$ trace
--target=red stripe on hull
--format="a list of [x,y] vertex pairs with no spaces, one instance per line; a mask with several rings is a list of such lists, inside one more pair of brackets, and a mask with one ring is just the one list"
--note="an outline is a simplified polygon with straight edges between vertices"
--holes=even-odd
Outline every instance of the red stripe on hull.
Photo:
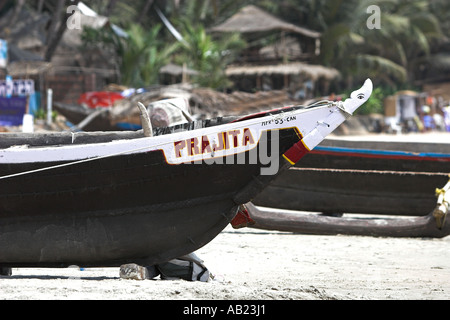
[[302,140],[301,140],[296,143],[283,154],[283,157],[287,160],[293,165],[299,161],[303,156],[307,154],[310,150],[303,144]]
[[450,162],[450,158],[438,158],[432,157],[414,156],[392,155],[383,155],[365,154],[361,153],[343,152],[335,153],[337,152],[330,152],[324,151],[312,150],[311,153],[323,155],[340,156],[358,157],[367,158],[393,159],[416,160],[425,161],[429,161]]

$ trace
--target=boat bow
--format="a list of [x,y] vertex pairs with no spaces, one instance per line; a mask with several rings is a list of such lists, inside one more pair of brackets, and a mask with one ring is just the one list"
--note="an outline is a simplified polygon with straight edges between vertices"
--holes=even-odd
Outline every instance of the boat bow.
[[373,85],[370,79],[367,79],[363,85],[360,89],[352,92],[349,98],[344,101],[341,108],[343,111],[351,115],[364,103],[368,100],[371,95],[373,89]]
[[373,86],[371,80],[367,79],[362,87],[358,90],[352,92],[349,98],[342,102],[332,102],[329,110],[329,114],[322,120],[317,121],[316,125],[312,130],[307,133],[303,133],[303,139],[289,149],[283,156],[287,160],[292,164],[294,164],[300,160],[304,155],[315,147],[329,134],[347,119],[358,108],[368,100],[372,92]]

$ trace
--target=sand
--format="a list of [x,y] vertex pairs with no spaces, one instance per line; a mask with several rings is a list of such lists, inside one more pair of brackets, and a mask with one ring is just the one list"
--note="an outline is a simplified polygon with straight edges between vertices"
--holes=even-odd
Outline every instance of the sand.
[[127,280],[119,278],[119,268],[89,268],[82,270],[76,267],[59,269],[35,268],[13,268],[13,277],[0,277],[0,298],[8,300],[71,300],[75,299],[92,300],[206,300],[321,300],[325,299],[366,300],[382,299],[395,300],[425,300],[450,299],[450,236],[440,239],[402,238],[379,238],[360,236],[329,236],[296,234],[247,228],[236,230],[228,227],[212,241],[196,252],[217,280],[208,282],[190,282],[182,280]]

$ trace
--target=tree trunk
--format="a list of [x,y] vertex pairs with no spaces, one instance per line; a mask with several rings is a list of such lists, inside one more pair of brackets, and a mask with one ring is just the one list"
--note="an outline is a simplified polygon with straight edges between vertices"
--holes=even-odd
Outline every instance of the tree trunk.
[[138,21],[138,23],[141,23],[144,19],[147,13],[154,1],[155,0],[147,0],[145,5],[139,16]]
[[46,44],[48,45],[52,42],[57,30],[58,23],[60,22],[64,7],[65,0],[58,0],[57,4],[52,16],[51,23],[48,30],[47,35],[47,39]]
[[42,12],[44,3],[44,0],[39,0],[37,8],[37,10],[40,14]]
[[17,18],[22,10],[25,4],[25,0],[18,0],[13,10],[13,12],[9,19],[8,25],[13,25],[17,19]]
[[110,0],[108,3],[108,4],[103,14],[104,16],[109,17],[112,12],[114,9],[118,1],[119,0]]
[[7,4],[8,0],[0,0],[0,9],[1,11],[6,4]]
[[[49,29],[48,39],[50,39],[50,43],[49,41],[47,47],[45,54],[45,61],[51,61],[52,57],[55,52],[58,45],[64,33],[67,28],[66,22],[70,15],[63,10],[63,14],[60,15],[59,26],[56,32],[50,33]],[[71,1],[70,5],[77,5],[81,0],[74,0],[76,1]],[[65,1],[63,0],[58,0],[58,9],[62,3],[63,5]],[[56,16],[54,13],[53,19],[55,20]],[[65,10],[64,6],[61,7]],[[55,9],[55,13],[57,12]],[[53,20],[52,22],[53,25]]]

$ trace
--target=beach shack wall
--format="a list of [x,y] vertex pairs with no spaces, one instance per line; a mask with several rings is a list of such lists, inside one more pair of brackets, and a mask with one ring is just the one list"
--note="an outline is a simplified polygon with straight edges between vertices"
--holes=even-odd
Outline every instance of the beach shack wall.
[[446,81],[442,82],[434,83],[427,83],[423,85],[423,89],[426,93],[427,92],[436,97],[441,98],[446,105],[450,105],[450,82]]
[[83,28],[88,27],[95,29],[104,29],[108,32],[118,32],[122,34],[123,31],[110,23],[108,18],[103,16],[99,15],[81,2],[76,6],[78,7],[79,27],[66,29],[53,57],[52,58],[52,69],[47,73],[46,80],[46,86],[53,89],[54,93],[54,100],[60,102],[70,104],[76,104],[82,93],[102,90],[109,82],[118,82],[119,72],[117,67],[113,62],[113,58],[114,52],[107,51],[97,48],[90,48],[88,49],[83,47],[82,36]]
[[420,117],[422,114],[422,106],[424,105],[426,96],[427,95],[410,90],[404,90],[397,92],[393,95],[389,96],[384,99],[384,108],[385,124],[389,130],[401,130],[401,125],[409,130],[417,130],[421,126],[420,121]]

